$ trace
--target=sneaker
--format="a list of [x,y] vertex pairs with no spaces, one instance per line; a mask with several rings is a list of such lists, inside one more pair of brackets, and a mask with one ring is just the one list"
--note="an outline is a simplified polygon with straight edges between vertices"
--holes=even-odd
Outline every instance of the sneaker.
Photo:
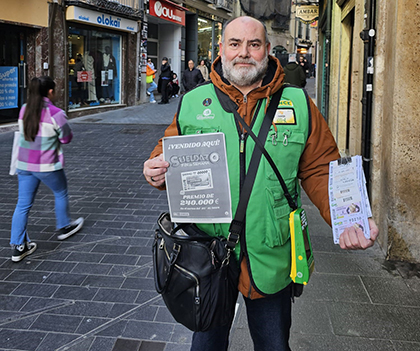
[[146,94],[149,96],[152,94],[150,92],[146,90]]
[[67,226],[59,230],[58,233],[57,239],[59,240],[63,240],[68,238],[76,233],[82,228],[84,221],[83,217],[81,217],[72,222]]
[[156,103],[156,100],[152,100],[152,101],[149,102],[151,103]]
[[178,98],[179,97],[178,94],[175,94],[175,97]]
[[37,244],[34,242],[24,242],[23,244],[19,245],[15,245],[13,246],[12,259],[13,262],[18,262],[22,260],[25,257],[33,253],[37,248]]

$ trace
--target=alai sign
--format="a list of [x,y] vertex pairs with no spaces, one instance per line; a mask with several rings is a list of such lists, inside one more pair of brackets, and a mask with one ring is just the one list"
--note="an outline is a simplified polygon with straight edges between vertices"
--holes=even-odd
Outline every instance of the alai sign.
[[179,24],[185,26],[185,13],[180,6],[176,6],[175,4],[161,0],[149,0],[149,11],[150,15]]

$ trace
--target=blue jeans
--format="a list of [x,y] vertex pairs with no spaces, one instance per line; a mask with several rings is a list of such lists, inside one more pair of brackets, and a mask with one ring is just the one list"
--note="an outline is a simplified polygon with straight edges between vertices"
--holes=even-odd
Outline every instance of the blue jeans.
[[[291,284],[279,293],[273,296],[252,300],[244,297],[247,311],[248,324],[254,345],[254,350],[259,351],[290,351],[288,340],[289,340],[291,324]],[[205,332],[195,332],[193,335],[191,351],[227,351],[228,347],[228,342],[231,323],[229,325]]]
[[153,101],[155,100],[153,92],[154,91],[157,89],[157,85],[153,80],[150,84],[149,88],[147,90],[150,94],[150,100],[148,101]]
[[71,221],[69,210],[69,203],[67,185],[67,180],[63,169],[58,171],[46,172],[36,172],[17,170],[19,186],[18,200],[12,220],[11,237],[10,245],[18,245],[22,244],[26,241],[30,241],[27,231],[27,225],[29,212],[32,206],[40,183],[42,182],[53,191],[55,198],[56,229],[59,229],[69,225]]

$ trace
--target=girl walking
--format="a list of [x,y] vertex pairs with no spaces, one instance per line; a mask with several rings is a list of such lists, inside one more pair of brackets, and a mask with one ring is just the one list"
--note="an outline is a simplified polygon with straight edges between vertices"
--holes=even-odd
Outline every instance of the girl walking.
[[70,218],[69,203],[66,177],[64,171],[64,156],[60,145],[70,143],[73,135],[64,111],[53,105],[54,97],[55,82],[48,75],[31,79],[27,104],[22,107],[19,117],[19,125],[20,137],[17,164],[17,169],[19,188],[18,200],[12,220],[11,237],[10,243],[12,247],[12,262],[18,262],[35,251],[37,247],[36,243],[30,241],[27,229],[28,216],[36,195],[39,186],[41,182],[53,191],[55,198],[56,227],[58,232],[57,240],[63,240],[74,234],[82,228],[84,220],[82,216],[73,222]]

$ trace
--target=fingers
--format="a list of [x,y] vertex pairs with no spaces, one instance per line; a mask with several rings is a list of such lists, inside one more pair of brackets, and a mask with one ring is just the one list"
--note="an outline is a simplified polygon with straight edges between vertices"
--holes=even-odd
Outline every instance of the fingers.
[[375,221],[371,218],[368,219],[369,223],[371,239],[374,240],[376,240],[378,236],[379,232],[379,230],[375,222]]
[[150,159],[144,162],[143,173],[147,181],[154,186],[158,186],[162,185],[165,181],[165,174],[167,171],[168,166],[169,168],[169,163],[163,160],[163,156],[162,154],[152,159]]
[[[346,229],[341,235],[339,239],[340,248],[350,250],[366,249],[369,247],[373,246],[375,240],[378,234],[375,230],[374,236],[371,236],[371,239],[366,239],[361,228],[350,227]],[[375,226],[377,231],[376,224]],[[373,224],[375,224],[373,220]]]

